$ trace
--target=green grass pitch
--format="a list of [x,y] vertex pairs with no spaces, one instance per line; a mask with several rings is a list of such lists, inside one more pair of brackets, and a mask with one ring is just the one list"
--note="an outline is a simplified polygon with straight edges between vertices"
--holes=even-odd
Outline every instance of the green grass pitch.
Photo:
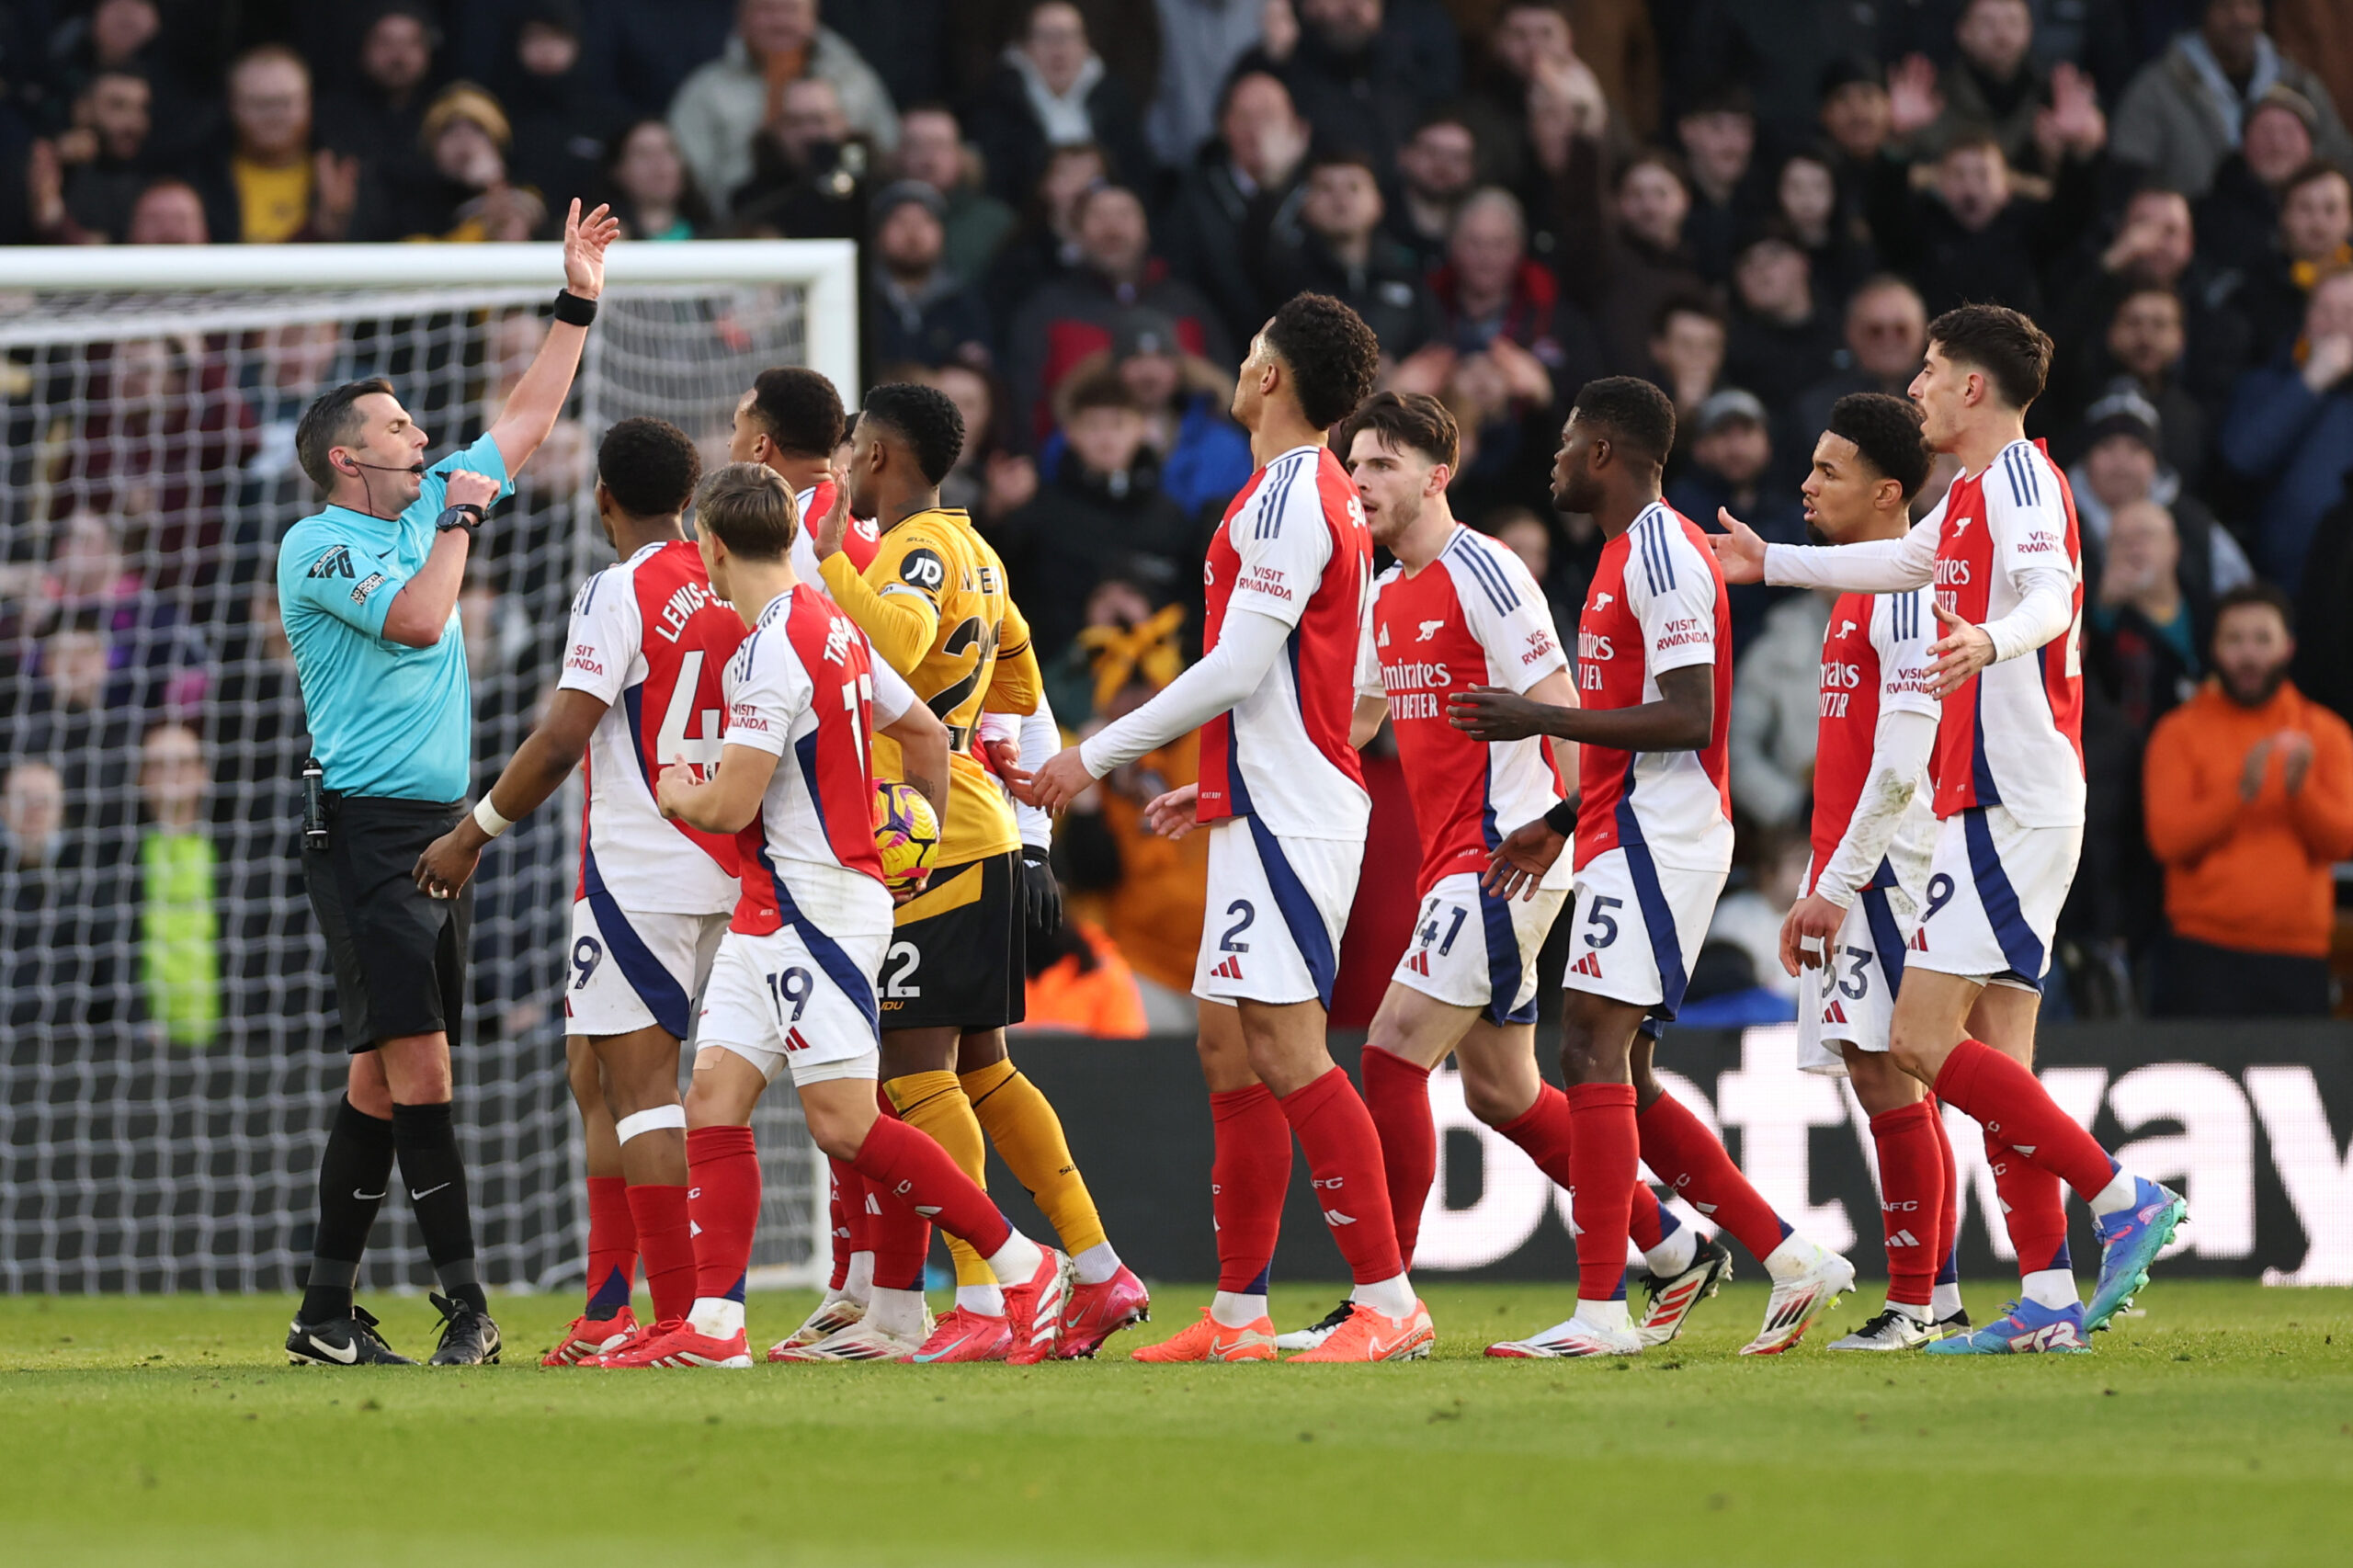
[[[1118,1338],[1101,1361],[1035,1368],[759,1368],[746,1374],[542,1371],[535,1360],[574,1306],[568,1296],[501,1300],[508,1364],[477,1370],[288,1369],[279,1351],[287,1299],[0,1299],[0,1539],[12,1563],[263,1564],[724,1564],[1385,1563],[2211,1565],[2353,1562],[2353,1292],[2160,1280],[2091,1357],[1956,1361],[1825,1355],[1818,1346],[1877,1306],[1868,1286],[1787,1358],[1734,1357],[1761,1315],[1762,1288],[1738,1285],[1701,1309],[1682,1343],[1628,1363],[1507,1363],[1479,1358],[1485,1340],[1540,1328],[1569,1310],[1563,1287],[1431,1285],[1440,1356],[1407,1366],[1148,1368],[1123,1354],[1190,1321],[1206,1290],[1164,1287],[1154,1324]],[[394,1346],[424,1355],[432,1312],[420,1299],[377,1299]],[[790,1328],[811,1299],[779,1294],[753,1301],[756,1347]],[[1321,1314],[1335,1290],[1291,1285],[1275,1302],[1285,1325]],[[1981,1320],[2001,1299],[1990,1284],[1969,1292]]]

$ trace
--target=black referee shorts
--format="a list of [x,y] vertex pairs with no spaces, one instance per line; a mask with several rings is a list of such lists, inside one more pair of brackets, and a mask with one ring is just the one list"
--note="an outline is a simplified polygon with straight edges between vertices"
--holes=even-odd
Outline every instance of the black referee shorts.
[[1026,939],[1017,897],[1018,852],[1006,852],[933,872],[925,892],[897,910],[892,939],[876,985],[881,1030],[952,1027],[969,1031],[1005,1028],[1023,1021],[1026,1009]]
[[454,1046],[462,1019],[473,892],[471,881],[454,901],[431,899],[412,880],[415,861],[426,846],[456,825],[461,804],[330,795],[325,801],[331,844],[324,852],[305,847],[302,858],[306,886],[333,963],[347,1051],[373,1051],[383,1040],[445,1032]]

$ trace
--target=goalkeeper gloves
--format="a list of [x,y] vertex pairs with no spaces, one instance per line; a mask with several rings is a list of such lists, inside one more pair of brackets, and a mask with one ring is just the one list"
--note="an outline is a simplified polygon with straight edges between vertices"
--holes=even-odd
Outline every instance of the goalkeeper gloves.
[[1057,880],[1049,863],[1050,851],[1042,846],[1025,845],[1021,852],[1021,882],[1022,903],[1028,928],[1040,935],[1051,935],[1059,929],[1063,921],[1063,897]]

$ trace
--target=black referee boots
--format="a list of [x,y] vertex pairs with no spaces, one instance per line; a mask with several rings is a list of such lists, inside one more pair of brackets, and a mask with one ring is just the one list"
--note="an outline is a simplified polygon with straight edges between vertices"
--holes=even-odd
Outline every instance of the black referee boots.
[[428,1364],[436,1366],[469,1366],[498,1363],[502,1342],[498,1327],[486,1312],[461,1301],[433,1293],[428,1299],[443,1314],[445,1320],[439,1343]]
[[[310,1324],[297,1319],[291,1324],[286,1345],[290,1364],[297,1366],[415,1365],[414,1361],[392,1351],[378,1332],[378,1321],[371,1313],[355,1305],[347,1315]],[[495,1345],[495,1330],[491,1331]]]

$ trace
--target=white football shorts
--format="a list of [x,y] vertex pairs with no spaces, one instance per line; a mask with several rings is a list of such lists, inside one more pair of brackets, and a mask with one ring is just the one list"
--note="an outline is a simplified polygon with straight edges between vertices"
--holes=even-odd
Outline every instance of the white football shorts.
[[1916,923],[1912,917],[1913,902],[1901,888],[1874,885],[1858,891],[1828,948],[1823,968],[1802,970],[1799,983],[1798,1064],[1802,1071],[1830,1076],[1847,1076],[1840,1043],[1876,1052],[1887,1051],[1895,997]]
[[1566,899],[1566,889],[1540,888],[1532,899],[1500,898],[1486,892],[1478,872],[1463,871],[1443,876],[1423,898],[1411,938],[1392,974],[1392,981],[1448,1005],[1480,1008],[1485,1019],[1501,1025],[1535,1021],[1539,953]]
[[728,1050],[759,1068],[771,1085],[788,1068],[797,1086],[842,1078],[879,1077],[879,1012],[873,983],[891,941],[891,900],[877,883],[870,906],[821,924],[805,916],[765,936],[731,931],[723,937],[706,993],[697,1037],[699,1048]]
[[2018,823],[2004,806],[1967,808],[1942,821],[1923,894],[1919,925],[1904,960],[1915,968],[2037,992],[2049,965],[2055,927],[2079,861],[2083,827],[2028,827]]
[[1285,1004],[1316,1000],[1329,1008],[1340,945],[1365,854],[1362,839],[1279,838],[1254,815],[1220,820],[1210,826],[1204,926],[1192,988],[1194,995],[1208,1001]]
[[608,894],[577,899],[573,907],[568,961],[571,972],[564,994],[567,1034],[590,1037],[620,1035],[656,1026],[682,1041],[690,1037],[697,1001],[708,980],[729,915],[624,912]]
[[1563,987],[1647,1007],[1652,1023],[1673,1021],[1684,998],[1691,966],[1704,940],[1730,866],[1699,869],[1658,865],[1643,844],[1605,850],[1574,874],[1574,928]]

